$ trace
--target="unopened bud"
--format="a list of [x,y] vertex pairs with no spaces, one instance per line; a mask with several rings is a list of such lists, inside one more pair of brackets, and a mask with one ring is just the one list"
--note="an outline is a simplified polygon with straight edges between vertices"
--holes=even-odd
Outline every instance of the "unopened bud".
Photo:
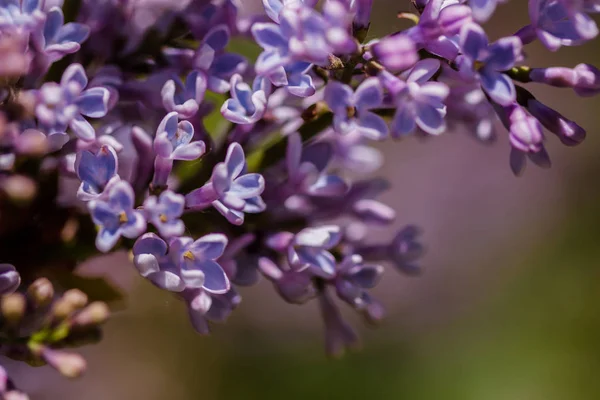
[[49,148],[48,141],[45,135],[41,132],[37,130],[33,129],[28,129],[24,131],[16,138],[15,143],[16,153],[29,156],[40,156],[45,155]]
[[29,396],[22,392],[16,390],[12,390],[12,391],[4,393],[3,396],[3,400],[29,400]]
[[19,175],[15,175],[7,178],[3,181],[1,187],[10,199],[16,203],[27,203],[34,199],[37,192],[37,187],[35,182],[31,179],[25,176]]
[[85,293],[78,289],[70,289],[63,294],[62,298],[71,303],[77,309],[83,308],[88,302],[88,297]]
[[0,307],[2,314],[6,320],[12,323],[16,323],[20,321],[23,316],[25,312],[26,306],[26,301],[25,296],[20,293],[13,293],[3,297],[0,301]]
[[86,307],[73,319],[73,323],[79,326],[83,326],[98,325],[103,323],[109,318],[110,312],[108,306],[103,302],[93,302]]
[[48,279],[44,278],[39,278],[30,285],[27,291],[27,295],[33,304],[38,307],[42,307],[48,305],[52,300],[54,296],[54,289],[52,283]]
[[48,348],[42,348],[42,356],[45,361],[60,372],[64,377],[73,378],[80,376],[86,370],[86,361],[82,356],[76,353],[71,353],[59,350],[55,350]]

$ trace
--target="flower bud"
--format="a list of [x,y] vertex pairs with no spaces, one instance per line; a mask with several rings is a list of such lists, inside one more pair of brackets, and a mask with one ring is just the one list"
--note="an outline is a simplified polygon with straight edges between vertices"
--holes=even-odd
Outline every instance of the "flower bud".
[[41,156],[47,153],[49,146],[46,136],[40,131],[33,129],[27,129],[20,134],[16,139],[14,144],[17,153],[22,155],[31,156]]
[[108,306],[103,302],[96,301],[91,303],[77,314],[73,320],[74,325],[82,326],[99,325],[103,323],[109,318],[110,312]]
[[45,347],[41,349],[41,354],[44,360],[64,376],[68,378],[74,378],[80,376],[86,370],[86,361],[81,355],[60,350],[55,350]]
[[16,390],[12,390],[3,394],[3,400],[29,400],[29,396],[22,392],[20,392]]
[[600,92],[600,70],[593,66],[589,64],[578,64],[574,69],[577,74],[576,84],[574,88],[575,91],[578,95],[586,97],[588,96],[592,96]]
[[531,69],[529,76],[530,79],[535,82],[542,83],[552,86],[559,87],[574,87],[577,83],[577,72],[573,69],[561,67],[551,67],[549,68],[537,68]]
[[35,281],[29,286],[27,291],[27,295],[31,302],[33,304],[37,307],[42,307],[48,305],[52,300],[54,296],[54,289],[52,283],[48,279],[44,278],[40,278]]
[[18,323],[24,315],[26,308],[26,301],[25,296],[20,293],[13,293],[3,297],[0,301],[0,308],[2,315],[9,323],[14,324]]
[[373,45],[372,50],[373,55],[387,68],[393,71],[402,71],[412,66],[418,61],[418,57],[415,44],[407,35],[397,34],[382,39],[377,43]]
[[16,203],[28,203],[37,195],[37,185],[33,180],[25,176],[19,175],[15,175],[7,178],[1,183],[1,188],[12,201]]
[[582,142],[586,136],[586,131],[576,123],[568,119],[553,109],[534,99],[530,99],[526,106],[528,111],[548,130],[558,136],[562,143],[569,146],[573,146]]

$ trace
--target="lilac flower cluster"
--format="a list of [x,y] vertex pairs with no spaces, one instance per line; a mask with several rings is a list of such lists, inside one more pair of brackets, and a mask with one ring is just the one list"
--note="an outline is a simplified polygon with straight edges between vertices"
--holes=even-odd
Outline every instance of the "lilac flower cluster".
[[[343,320],[335,298],[349,305],[372,323],[382,320],[385,308],[368,292],[380,281],[386,262],[409,274],[419,273],[418,259],[423,252],[417,227],[408,225],[383,243],[369,243],[369,231],[396,223],[396,210],[376,199],[389,185],[382,179],[356,177],[362,172],[373,173],[382,163],[373,142],[413,135],[437,136],[460,124],[482,141],[493,138],[496,120],[505,125],[511,145],[510,165],[516,174],[523,172],[527,159],[544,168],[551,164],[544,146],[544,129],[557,135],[565,145],[576,145],[586,137],[583,128],[534,97],[524,84],[537,83],[572,89],[582,97],[600,93],[600,71],[591,65],[539,68],[526,66],[524,46],[538,40],[551,51],[582,44],[599,35],[591,14],[600,11],[600,0],[528,0],[531,24],[491,43],[482,25],[505,0],[413,0],[414,14],[400,14],[416,23],[411,28],[366,42],[374,0],[263,0],[264,15],[242,16],[235,0],[78,1],[64,2],[45,0],[8,0],[0,2],[1,105],[0,110],[0,262],[1,293],[9,294],[35,278],[35,265],[64,265],[70,275],[79,262],[97,252],[129,250],[140,276],[184,300],[195,330],[208,334],[211,323],[224,321],[242,299],[237,289],[265,277],[286,302],[301,303],[317,299],[325,324],[327,352],[337,355],[358,341],[357,333]],[[24,257],[13,245],[25,236],[36,256]]]

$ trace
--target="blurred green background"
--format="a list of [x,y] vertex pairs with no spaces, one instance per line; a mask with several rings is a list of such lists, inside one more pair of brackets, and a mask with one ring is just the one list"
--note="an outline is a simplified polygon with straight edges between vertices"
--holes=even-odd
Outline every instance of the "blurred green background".
[[[389,268],[385,282],[374,292],[389,308],[389,316],[381,328],[362,330],[363,349],[333,361],[324,356],[319,311],[312,305],[301,307],[284,304],[272,292],[268,281],[241,292],[245,300],[226,325],[216,327],[212,337],[198,337],[188,324],[183,304],[136,277],[125,256],[103,263],[122,269],[130,295],[127,310],[116,314],[106,328],[105,339],[98,345],[84,350],[90,366],[85,378],[67,383],[50,369],[38,369],[17,382],[37,399],[136,399],[159,400],[273,399],[300,400],[312,399],[513,400],[591,400],[600,398],[600,296],[600,139],[596,128],[600,120],[599,100],[577,98],[569,90],[534,88],[541,99],[588,129],[588,139],[578,148],[565,148],[549,134],[547,146],[555,165],[546,172],[529,165],[524,177],[513,178],[508,166],[509,147],[503,130],[495,146],[481,146],[462,131],[425,141],[411,140],[380,146],[388,158],[381,173],[392,181],[394,188],[384,199],[399,210],[398,226],[414,222],[424,227],[428,252],[423,261],[426,270],[421,277],[407,278]],[[550,54],[535,44],[527,49],[531,66],[562,65],[571,67],[581,62],[600,63],[597,44]],[[513,33],[527,21],[525,0],[515,0],[501,7],[488,29],[492,38]],[[377,1],[372,35],[383,34],[406,25],[395,18],[395,12],[409,10],[408,1]],[[376,233],[384,239],[392,230]]]

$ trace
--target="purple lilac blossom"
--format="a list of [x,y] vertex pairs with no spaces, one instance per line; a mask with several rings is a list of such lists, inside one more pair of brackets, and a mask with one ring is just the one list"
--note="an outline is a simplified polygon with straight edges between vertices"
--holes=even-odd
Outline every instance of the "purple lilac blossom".
[[99,228],[96,240],[96,245],[99,250],[103,252],[107,252],[114,247],[121,236],[133,239],[142,234],[146,228],[146,222],[141,212],[134,209],[134,194],[130,184],[124,181],[119,181],[112,186],[110,190],[106,201],[97,199],[89,202],[88,206],[91,215],[94,222]]
[[89,83],[84,68],[79,64],[72,64],[65,70],[59,84],[52,82],[46,83],[35,93],[36,99],[35,113],[42,126],[49,130],[49,133],[64,132],[69,126],[77,137],[86,141],[91,141],[95,139],[95,131],[93,127],[83,116],[94,118],[100,118],[106,115],[108,110],[107,106],[110,94],[108,90],[104,88],[96,87],[84,90]]

